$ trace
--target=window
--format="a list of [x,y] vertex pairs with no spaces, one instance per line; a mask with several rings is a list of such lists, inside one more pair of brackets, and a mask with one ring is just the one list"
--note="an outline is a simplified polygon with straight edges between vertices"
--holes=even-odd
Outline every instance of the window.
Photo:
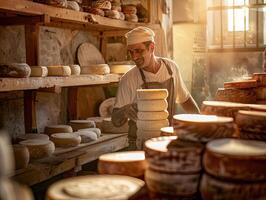
[[233,50],[237,49],[242,50],[263,50],[266,46],[266,0],[208,0],[207,4],[208,6],[207,21],[208,32],[207,30],[208,38],[208,49],[211,50],[225,50],[223,49]]

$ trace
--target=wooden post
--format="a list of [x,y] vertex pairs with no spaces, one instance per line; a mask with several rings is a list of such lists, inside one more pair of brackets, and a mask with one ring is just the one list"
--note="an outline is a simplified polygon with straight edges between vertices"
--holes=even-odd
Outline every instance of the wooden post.
[[68,101],[67,105],[68,113],[67,120],[70,121],[68,120],[73,120],[77,119],[77,99],[78,91],[78,87],[69,87],[68,90]]
[[[26,63],[31,66],[36,65],[38,65],[38,52],[39,32],[39,26],[37,25],[25,25],[25,36],[26,56]],[[24,92],[24,117],[25,131],[26,133],[37,132],[36,113],[35,103],[36,99],[36,92],[32,90],[27,90],[25,91]]]

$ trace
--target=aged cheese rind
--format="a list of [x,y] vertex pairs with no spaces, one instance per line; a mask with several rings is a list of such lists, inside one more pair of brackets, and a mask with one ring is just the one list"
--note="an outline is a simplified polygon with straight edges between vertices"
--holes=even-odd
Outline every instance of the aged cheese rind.
[[166,110],[162,111],[152,112],[137,112],[137,116],[138,120],[160,120],[167,119],[169,115],[168,111]]
[[46,66],[31,66],[31,71],[30,76],[33,77],[46,77],[48,74],[48,70]]
[[251,88],[252,89],[243,89],[225,88],[218,88],[218,89],[215,96],[215,100],[218,101],[232,102],[239,103],[255,103],[256,101],[256,94],[255,89]]
[[162,99],[166,99],[168,96],[168,90],[166,89],[137,89],[137,100],[149,100]]
[[68,125],[48,125],[50,126],[46,126],[44,131],[45,133],[46,134],[50,136],[51,134],[56,133],[72,133],[73,131],[72,127]]
[[90,120],[70,120],[69,125],[72,127],[73,131],[78,131],[79,129],[94,128],[96,127],[95,122]]
[[81,142],[81,138],[78,134],[70,133],[55,133],[57,134],[52,134],[50,137],[51,141],[53,141],[56,147],[65,147],[65,148],[69,147],[73,147],[78,146]]
[[49,136],[45,134],[31,133],[25,133],[27,134],[19,135],[17,136],[16,139],[18,142],[25,140],[32,139],[48,140],[47,141],[49,140]]
[[163,127],[159,130],[161,131],[161,136],[174,136],[175,135],[173,127]]
[[28,64],[24,63],[13,63],[5,65],[0,65],[0,77],[8,77],[21,78],[25,78],[30,76],[31,70],[31,69]]
[[79,65],[70,65],[71,71],[71,75],[80,75],[81,71],[81,69]]
[[137,104],[138,111],[145,111],[143,112],[147,111],[149,112],[152,111],[160,111],[167,110],[168,104],[166,100],[139,100],[138,99]]
[[97,65],[81,66],[81,74],[90,74],[103,75],[108,74],[110,73],[110,69],[108,65],[106,64],[97,64]]
[[253,75],[253,79],[257,81],[257,85],[260,86],[266,86],[266,73],[265,72],[263,73],[254,73]]
[[98,128],[86,128],[84,129],[80,129],[77,131],[92,131],[96,133],[98,139],[101,135],[101,130]]
[[71,68],[68,66],[47,66],[48,70],[48,76],[70,76],[71,74]]
[[78,135],[81,137],[81,143],[86,143],[94,141],[98,140],[97,139],[97,134],[95,132],[86,130],[80,130],[74,133]]

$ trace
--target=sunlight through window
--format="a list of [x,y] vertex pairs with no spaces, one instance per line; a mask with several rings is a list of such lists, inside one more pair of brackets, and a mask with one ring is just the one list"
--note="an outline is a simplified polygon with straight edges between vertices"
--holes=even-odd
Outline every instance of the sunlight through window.
[[[247,6],[242,8],[229,9],[228,12],[228,31],[245,31],[249,30],[249,15]],[[248,5],[249,1],[250,0],[228,0],[228,5],[231,6],[244,6]]]

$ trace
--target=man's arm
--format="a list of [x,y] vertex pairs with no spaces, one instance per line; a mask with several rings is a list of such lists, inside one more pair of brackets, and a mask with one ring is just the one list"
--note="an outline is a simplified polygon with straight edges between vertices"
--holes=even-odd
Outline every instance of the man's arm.
[[196,114],[200,113],[200,110],[197,104],[193,98],[191,97],[193,96],[190,96],[187,101],[183,102],[185,103],[180,103],[180,104],[184,110],[188,113],[192,114]]
[[114,126],[119,127],[121,126],[128,121],[128,119],[135,121],[137,120],[137,105],[135,104],[129,104],[119,108],[114,108],[112,114],[112,124],[113,122]]

